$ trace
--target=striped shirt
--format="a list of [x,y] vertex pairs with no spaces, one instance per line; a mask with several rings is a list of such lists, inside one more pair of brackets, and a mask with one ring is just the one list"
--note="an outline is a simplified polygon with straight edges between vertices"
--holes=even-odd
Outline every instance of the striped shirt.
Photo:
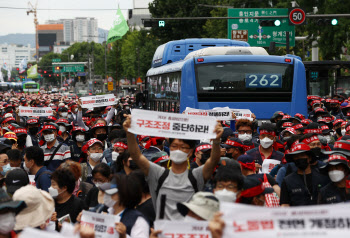
[[[56,170],[59,166],[62,163],[66,160],[71,158],[71,154],[69,146],[68,146],[65,144],[63,144],[58,150],[51,161],[47,165],[47,169],[48,169],[52,171]],[[49,161],[51,157],[51,156],[57,147],[58,145],[59,147],[60,142],[56,139],[55,145],[50,148],[47,147],[47,144],[44,144],[41,148],[44,152],[44,161]]]

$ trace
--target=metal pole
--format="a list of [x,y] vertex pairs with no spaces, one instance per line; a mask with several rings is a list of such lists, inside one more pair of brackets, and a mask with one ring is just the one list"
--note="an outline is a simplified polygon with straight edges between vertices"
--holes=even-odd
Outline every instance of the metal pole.
[[290,53],[289,46],[290,48],[290,44],[289,37],[290,39],[289,35],[291,33],[288,31],[286,31],[286,53],[289,54]]

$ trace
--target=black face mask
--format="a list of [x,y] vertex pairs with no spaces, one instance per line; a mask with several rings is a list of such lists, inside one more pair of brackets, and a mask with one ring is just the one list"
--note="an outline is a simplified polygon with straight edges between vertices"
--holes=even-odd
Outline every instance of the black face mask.
[[340,127],[336,129],[336,133],[339,135],[342,135],[341,131],[341,127]]
[[338,111],[338,107],[331,107],[331,109],[333,112],[337,112]]
[[229,158],[233,158],[232,153],[228,153],[226,152],[225,156]]
[[26,138],[18,138],[17,141],[18,146],[20,147],[24,147],[26,143]]
[[129,161],[129,167],[131,170],[135,170],[139,168],[138,167],[135,162],[136,161],[130,160]]
[[36,135],[38,131],[38,127],[32,127],[34,128],[29,128],[29,131],[31,135]]
[[307,158],[299,158],[301,159],[294,160],[294,162],[297,168],[303,171],[305,171],[305,170],[308,166],[309,165],[308,160]]
[[[200,161],[202,165],[205,164],[206,161],[210,158],[210,154],[202,154],[201,157]],[[232,153],[231,154],[232,156]]]
[[107,138],[107,134],[97,134],[97,139],[101,141],[105,141]]
[[317,147],[310,149],[314,154],[316,157],[320,157],[321,155],[321,148]]

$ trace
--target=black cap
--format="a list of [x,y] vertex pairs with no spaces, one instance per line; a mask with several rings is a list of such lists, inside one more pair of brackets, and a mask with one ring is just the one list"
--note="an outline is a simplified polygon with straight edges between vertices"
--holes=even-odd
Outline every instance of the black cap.
[[274,192],[274,189],[270,187],[264,187],[263,185],[263,181],[256,177],[246,177],[244,180],[243,190],[241,193],[241,197],[254,197],[263,194],[269,194]]
[[23,169],[19,168],[15,168],[7,173],[5,180],[5,183],[7,188],[7,192],[10,194],[14,194],[15,191],[20,188],[29,184],[29,179],[27,174]]
[[151,156],[151,160],[154,164],[155,163],[159,165],[165,162],[168,162],[169,161],[169,157],[167,153],[163,151],[159,151],[161,152],[154,153],[152,157]]

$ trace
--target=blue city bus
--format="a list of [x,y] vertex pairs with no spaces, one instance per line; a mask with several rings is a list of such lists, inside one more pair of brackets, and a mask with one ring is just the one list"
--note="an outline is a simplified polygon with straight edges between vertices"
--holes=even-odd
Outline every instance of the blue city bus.
[[182,112],[188,107],[200,109],[211,109],[215,107],[228,107],[232,109],[249,109],[261,120],[269,119],[275,111],[282,111],[291,115],[298,113],[307,114],[307,106],[306,99],[307,95],[305,69],[304,65],[299,57],[291,55],[279,56],[268,55],[265,49],[258,47],[210,47],[189,54],[184,60],[149,69],[147,73],[146,92],[148,109],[153,110],[171,112]]
[[241,41],[226,39],[200,38],[194,38],[192,39],[186,39],[174,41],[171,41],[159,46],[156,51],[153,58],[152,63],[152,68],[161,66],[169,63],[176,62],[182,60],[190,53],[197,50],[209,47],[214,47],[237,46],[243,47],[247,46],[251,46],[248,43]]

